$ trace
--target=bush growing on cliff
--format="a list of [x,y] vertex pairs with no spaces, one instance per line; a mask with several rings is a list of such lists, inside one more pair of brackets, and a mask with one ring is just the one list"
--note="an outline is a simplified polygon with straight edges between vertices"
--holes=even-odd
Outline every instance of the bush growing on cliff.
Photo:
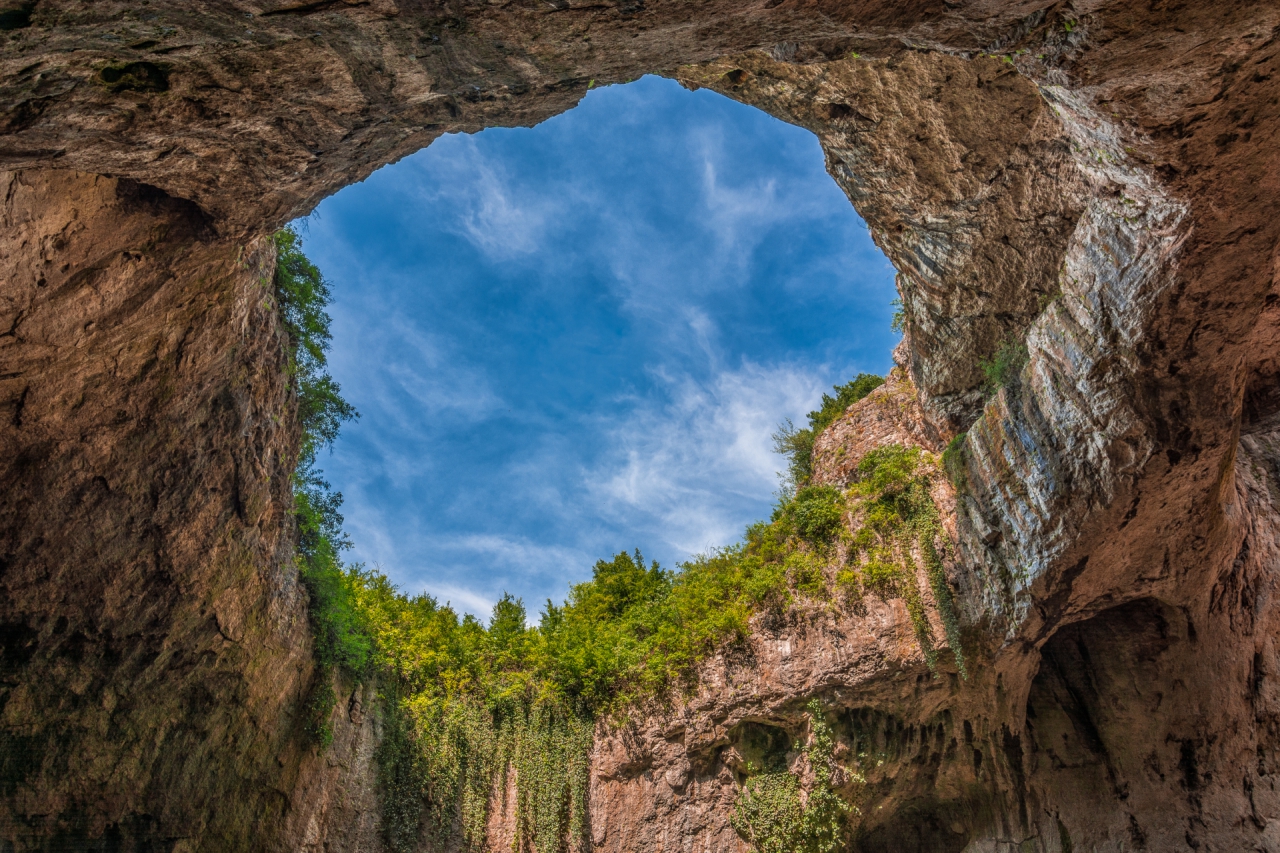
[[962,432],[951,439],[942,456],[943,468],[955,489],[962,494],[968,491],[968,480],[967,467],[968,463],[967,434]]
[[1018,381],[1022,370],[1029,362],[1029,353],[1025,341],[1015,338],[1009,338],[1004,341],[990,357],[979,362],[984,378],[984,390],[988,397],[994,396],[1003,387],[1013,387]]
[[[786,769],[770,772],[752,772],[740,792],[730,817],[732,827],[760,853],[830,853],[842,849],[852,806],[836,792],[837,768],[833,760],[834,741],[820,702],[815,699],[807,706],[811,733],[810,742],[800,749],[812,776],[807,796],[802,799],[800,777]],[[849,782],[861,783],[863,778],[855,775]]]
[[310,596],[309,612],[320,670],[315,678],[309,703],[310,729],[324,746],[331,737],[326,722],[333,705],[331,674],[334,667],[358,674],[368,667],[372,644],[362,617],[355,606],[352,580],[343,569],[339,554],[350,545],[342,531],[341,494],[333,490],[315,464],[319,450],[335,441],[342,423],[358,416],[353,407],[341,397],[340,388],[327,371],[327,353],[330,346],[329,287],[318,268],[304,256],[297,233],[288,227],[274,234],[278,262],[272,284],[277,312],[286,337],[287,368],[295,395],[300,433],[299,453],[292,481],[298,538],[297,547],[300,577]]
[[792,521],[798,535],[814,544],[829,540],[843,524],[844,503],[840,490],[830,486],[806,486],[798,491],[793,499],[783,507],[780,515]]
[[891,305],[894,309],[891,319],[891,330],[900,334],[905,333],[907,321],[905,307],[901,299],[900,298],[892,300]]
[[857,470],[858,480],[849,492],[858,529],[852,537],[849,560],[860,569],[864,585],[882,595],[895,595],[904,600],[929,667],[935,667],[936,653],[921,591],[916,578],[919,568],[923,567],[944,625],[945,632],[961,674],[967,676],[954,603],[936,542],[941,536],[938,511],[930,493],[929,473],[937,461],[925,465],[926,457],[920,449],[891,445],[871,451],[860,461]]
[[812,475],[812,458],[814,443],[818,435],[843,414],[850,406],[864,398],[884,382],[883,377],[862,373],[844,385],[834,386],[835,396],[824,394],[820,408],[808,414],[808,427],[798,428],[788,419],[781,424],[773,435],[774,450],[788,459],[788,469],[783,475],[783,492],[788,495],[807,485]]

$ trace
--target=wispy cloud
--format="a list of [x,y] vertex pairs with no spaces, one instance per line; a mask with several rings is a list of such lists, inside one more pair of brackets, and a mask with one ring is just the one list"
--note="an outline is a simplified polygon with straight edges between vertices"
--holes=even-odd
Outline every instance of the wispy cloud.
[[783,417],[798,417],[810,409],[827,383],[814,368],[797,365],[765,366],[745,361],[740,367],[699,380],[688,374],[662,375],[667,397],[655,405],[640,405],[605,430],[608,449],[601,464],[587,473],[583,486],[605,515],[645,529],[662,540],[667,549],[689,554],[736,540],[741,534],[744,503],[755,505],[775,488],[781,462],[772,449],[772,434]]
[[739,255],[743,249],[756,244],[762,225],[778,221],[780,217],[776,182],[768,178],[737,186],[732,186],[721,179],[721,161],[709,151],[704,151],[702,167],[702,200],[709,228],[716,235],[718,248],[723,252],[731,251]]
[[435,141],[429,165],[430,177],[420,195],[426,210],[447,211],[450,218],[447,226],[492,259],[501,260],[534,253],[546,243],[546,229],[566,202],[564,196],[536,193],[528,182],[516,180],[504,163],[486,155],[472,136],[450,135]]
[[727,151],[722,129],[700,127],[692,136],[691,144],[701,161],[701,208],[705,226],[715,238],[718,258],[739,264],[769,235],[772,228],[783,223],[813,220],[829,214],[829,210],[813,196],[807,182],[780,183],[775,175],[741,171],[735,168],[738,164]]
[[441,603],[446,603],[453,606],[455,610],[475,616],[483,621],[487,618],[492,611],[495,600],[466,587],[445,583],[425,584],[421,592],[425,592]]
[[[499,595],[510,590],[519,595],[532,577],[555,589],[557,601],[567,593],[569,579],[580,577],[596,558],[575,547],[541,544],[525,536],[479,533],[445,534],[406,527],[401,520],[388,515],[376,516],[361,512],[346,525],[356,539],[355,559],[380,568],[410,594],[425,592],[442,602],[451,601],[458,610],[486,619]],[[524,600],[531,620],[535,619],[544,602],[540,599]],[[520,579],[520,585],[512,587],[511,579]]]

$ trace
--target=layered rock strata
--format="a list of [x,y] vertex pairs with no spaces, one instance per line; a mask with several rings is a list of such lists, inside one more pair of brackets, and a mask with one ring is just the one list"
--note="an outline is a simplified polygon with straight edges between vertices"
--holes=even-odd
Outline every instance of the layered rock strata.
[[[810,697],[830,707],[845,763],[862,769],[858,850],[1278,850],[1276,617],[1280,294],[1280,90],[1277,4],[826,0],[555,2],[91,3],[42,0],[0,5],[0,186],[0,483],[0,846],[27,849],[376,849],[376,712],[370,689],[346,687],[334,714],[335,750],[321,755],[298,724],[313,681],[303,595],[290,562],[287,479],[296,443],[279,334],[263,286],[273,264],[266,234],[334,190],[448,132],[533,122],[570,107],[588,87],[655,72],[717,90],[816,132],[831,170],[899,270],[907,327],[903,378],[865,401],[818,441],[819,478],[840,484],[859,455],[881,440],[940,449],[962,431],[948,573],[962,617],[970,680],[927,672],[894,601],[869,601],[863,614],[796,613],[787,624],[760,624],[745,657],[712,661],[702,691],[685,706],[598,733],[591,801],[594,844],[604,850],[742,850],[727,821],[746,744],[796,736]],[[1026,369],[989,389],[980,365],[1003,346],[1025,349]]]

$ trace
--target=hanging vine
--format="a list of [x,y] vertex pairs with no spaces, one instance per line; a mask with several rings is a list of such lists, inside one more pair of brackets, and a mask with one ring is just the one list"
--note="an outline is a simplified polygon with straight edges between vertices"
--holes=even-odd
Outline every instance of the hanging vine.
[[803,765],[796,770],[807,769],[813,776],[807,790],[802,786],[801,773],[786,769],[752,774],[741,788],[730,817],[731,826],[759,853],[832,853],[843,848],[848,833],[850,816],[856,812],[855,806],[838,792],[840,785],[856,788],[866,783],[862,776],[839,767],[834,760],[834,740],[821,703],[816,698],[807,705],[810,733],[809,742],[801,748]]

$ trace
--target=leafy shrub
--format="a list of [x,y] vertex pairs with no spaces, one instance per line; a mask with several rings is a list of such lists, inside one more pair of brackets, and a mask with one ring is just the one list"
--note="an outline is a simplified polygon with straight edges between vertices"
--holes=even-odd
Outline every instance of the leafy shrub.
[[896,444],[873,449],[860,460],[857,469],[859,492],[895,497],[903,493],[912,483],[921,459],[921,450],[916,447],[907,448]]
[[774,451],[787,459],[787,470],[780,475],[782,480],[782,494],[784,498],[792,494],[807,483],[812,475],[812,455],[817,434],[810,428],[797,428],[789,418],[784,420],[773,434]]
[[801,488],[785,508],[785,512],[793,519],[796,532],[811,543],[818,543],[829,539],[843,526],[844,501],[840,491],[832,486],[819,486]]
[[823,600],[827,598],[827,585],[824,567],[825,561],[811,550],[797,550],[788,555],[784,562],[788,586],[808,599]]
[[338,667],[355,676],[366,671],[370,659],[371,641],[363,619],[356,608],[351,581],[339,561],[339,551],[348,546],[340,528],[341,518],[336,511],[340,496],[328,490],[328,484],[321,481],[318,485],[312,480],[295,481],[295,509],[299,538],[299,575],[309,594],[311,620],[317,662],[323,667]]
[[837,793],[834,783],[835,769],[833,760],[834,742],[820,703],[815,699],[808,705],[811,739],[802,752],[813,779],[808,795],[802,800],[799,776],[784,769],[771,772],[757,772],[749,777],[739,794],[730,817],[731,826],[759,853],[830,853],[842,849],[852,806]]
[[966,433],[958,433],[948,444],[942,456],[943,468],[953,486],[961,493],[967,492],[968,488]]
[[783,491],[790,495],[807,484],[812,475],[812,454],[816,437],[842,415],[850,406],[864,398],[885,382],[882,377],[863,373],[846,384],[834,386],[835,397],[824,393],[821,408],[808,414],[808,428],[796,428],[789,419],[784,421],[773,435],[774,450],[788,459],[788,469],[784,476]]
[[835,580],[836,589],[847,606],[862,601],[862,586],[858,572],[847,568],[838,570]]
[[1003,387],[1013,387],[1017,384],[1022,370],[1030,360],[1026,342],[1019,339],[1006,339],[990,357],[979,362],[984,378],[984,389],[987,396],[993,396]]
[[824,393],[821,408],[815,412],[810,412],[808,416],[810,427],[816,435],[820,433],[841,416],[853,404],[863,399],[877,388],[884,384],[884,377],[862,373],[844,385],[834,386],[835,398]]
[[864,499],[858,507],[862,524],[852,541],[852,548],[867,587],[884,596],[898,596],[905,602],[921,647],[931,668],[934,664],[932,635],[916,580],[916,550],[923,535],[932,535],[936,509],[928,492],[926,478],[917,475],[923,456],[918,448],[890,445],[872,450],[860,461],[857,469],[858,481],[851,491]]
[[928,473],[920,470],[925,457],[919,449],[891,445],[873,450],[861,460],[857,469],[859,480],[851,490],[861,525],[851,541],[852,557],[857,562],[867,587],[883,595],[897,595],[904,601],[928,666],[934,668],[936,660],[933,636],[916,576],[922,562],[951,647],[963,678],[967,675],[954,599],[945,576],[943,561],[935,542],[941,536],[938,511],[929,493]]

